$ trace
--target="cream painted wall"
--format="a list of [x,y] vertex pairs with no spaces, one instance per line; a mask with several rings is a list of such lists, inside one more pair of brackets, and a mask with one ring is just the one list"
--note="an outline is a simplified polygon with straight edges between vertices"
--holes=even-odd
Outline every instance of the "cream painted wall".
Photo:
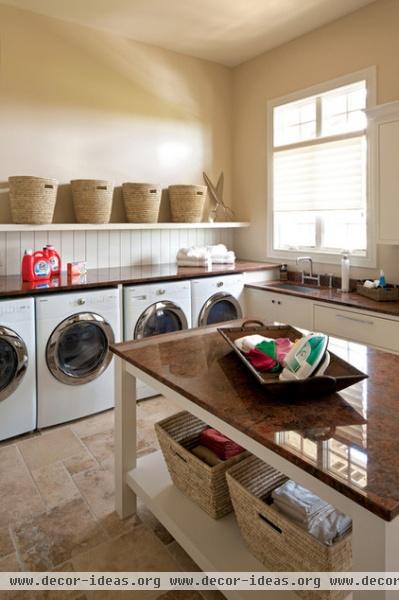
[[[202,183],[202,171],[206,170],[215,180],[222,169],[225,174],[225,197],[229,204],[231,195],[231,106],[232,72],[228,68],[73,24],[0,5],[0,222],[10,221],[7,188],[8,175],[25,174],[54,177],[61,183],[55,216],[57,222],[74,220],[68,181],[74,178],[109,178],[119,185],[124,181],[158,182],[166,186],[172,183]],[[116,189],[112,221],[124,220],[120,192]],[[167,220],[167,207],[163,201],[162,220]]]
[[[240,220],[250,220],[253,224],[250,230],[235,231],[235,245],[239,255],[248,258],[262,260],[266,258],[267,214],[267,204],[266,109],[268,100],[374,65],[377,67],[377,103],[383,103],[399,99],[398,59],[399,55],[399,0],[380,0],[350,15],[314,31],[245,63],[234,69],[233,100],[233,173],[234,207]],[[380,246],[378,252],[378,267],[384,268],[389,280],[399,281],[399,247]],[[353,276],[375,275],[376,270],[353,269]],[[340,271],[330,265],[316,265],[318,272]]]

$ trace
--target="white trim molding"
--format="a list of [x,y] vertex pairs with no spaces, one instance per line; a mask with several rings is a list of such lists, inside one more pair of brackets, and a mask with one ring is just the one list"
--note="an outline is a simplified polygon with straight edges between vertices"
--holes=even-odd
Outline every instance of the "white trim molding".
[[[373,66],[327,81],[312,86],[269,101],[267,105],[267,226],[267,257],[272,259],[283,260],[287,262],[295,260],[298,255],[306,252],[316,263],[333,264],[339,264],[341,259],[340,253],[318,252],[303,248],[296,250],[277,250],[273,248],[274,225],[273,209],[273,109],[277,106],[319,94],[362,80],[367,81],[367,107],[366,111],[367,117],[373,111],[376,103],[376,67]],[[375,268],[377,263],[376,240],[376,185],[377,167],[375,155],[376,138],[373,126],[368,126],[366,131],[367,143],[367,256],[351,255],[351,262],[352,266]],[[328,138],[323,138],[323,141],[328,141]]]

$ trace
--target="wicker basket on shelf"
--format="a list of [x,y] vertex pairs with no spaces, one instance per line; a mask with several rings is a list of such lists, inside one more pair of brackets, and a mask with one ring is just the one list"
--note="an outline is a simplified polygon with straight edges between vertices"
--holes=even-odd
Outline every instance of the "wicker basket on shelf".
[[74,208],[76,219],[78,223],[93,223],[95,224],[108,223],[110,219],[112,207],[113,186],[112,182],[101,180],[80,179],[71,181]]
[[174,484],[197,504],[209,515],[216,520],[232,512],[232,506],[226,480],[226,470],[247,457],[249,453],[245,452],[211,467],[193,454],[190,450],[199,444],[199,434],[209,426],[188,412],[183,411],[165,419],[155,425],[157,436],[170,474]]
[[9,183],[10,205],[12,219],[14,223],[21,224],[48,224],[52,223],[56,200],[58,182],[54,179],[26,176],[13,176],[8,179]]
[[201,220],[206,198],[207,190],[207,186],[195,185],[171,185],[169,188],[169,194],[172,222],[200,222]]
[[122,184],[122,193],[127,217],[129,222],[136,223],[156,223],[158,220],[162,189],[160,185],[152,184],[127,182]]
[[[251,553],[271,571],[301,572],[316,571],[350,571],[352,566],[351,541],[351,533],[330,546],[322,543],[276,509],[271,502],[271,491],[288,480],[286,476],[253,455],[230,469],[227,474],[227,480],[236,516],[241,533]],[[336,590],[323,590],[311,591],[295,591],[304,600],[342,600],[348,595],[348,591]]]

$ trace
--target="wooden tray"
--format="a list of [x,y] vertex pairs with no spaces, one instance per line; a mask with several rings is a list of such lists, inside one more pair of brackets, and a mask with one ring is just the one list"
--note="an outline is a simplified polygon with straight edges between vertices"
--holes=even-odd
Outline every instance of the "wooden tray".
[[283,382],[279,380],[279,373],[261,372],[255,369],[243,353],[233,344],[236,339],[245,335],[258,334],[271,338],[288,337],[292,342],[304,336],[301,332],[288,325],[266,325],[260,321],[251,320],[243,323],[241,327],[229,327],[217,328],[219,332],[231,347],[242,362],[253,374],[258,382],[263,385],[265,390],[274,394],[281,394],[302,397],[306,395],[327,395],[344,389],[368,377],[368,376],[337,356],[329,350],[330,356],[330,363],[323,376],[314,376],[303,380]]

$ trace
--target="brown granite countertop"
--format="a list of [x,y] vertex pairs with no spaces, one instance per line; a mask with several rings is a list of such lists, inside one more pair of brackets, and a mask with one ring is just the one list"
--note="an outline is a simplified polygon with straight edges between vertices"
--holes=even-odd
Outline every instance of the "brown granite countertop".
[[311,474],[385,520],[390,521],[399,514],[399,429],[398,408],[399,386],[399,356],[341,340],[331,339],[329,349],[369,375],[369,378],[339,393],[324,398],[295,400],[272,397],[255,380],[214,327],[200,329],[153,337],[142,340],[117,344],[112,347],[113,352],[224,421]]
[[[302,292],[295,289],[280,288],[279,285],[283,282],[275,281],[268,281],[263,283],[249,283],[244,286],[247,287],[305,298],[311,300],[331,303],[343,306],[372,311],[378,313],[399,317],[399,301],[385,302],[379,302],[365,297],[354,292],[344,293],[335,288],[331,289],[322,287],[318,288],[306,285],[306,292]],[[299,283],[292,282],[295,287]]]
[[209,269],[201,267],[185,267],[180,268],[175,264],[148,265],[132,267],[119,267],[104,269],[89,269],[86,276],[80,277],[68,278],[66,273],[62,273],[61,277],[55,277],[47,282],[23,282],[20,276],[12,276],[0,277],[0,297],[9,297],[61,291],[74,291],[82,289],[91,289],[122,284],[136,284],[160,281],[187,279],[217,275],[222,275],[277,268],[275,264],[250,261],[236,261],[235,265],[214,265]]

